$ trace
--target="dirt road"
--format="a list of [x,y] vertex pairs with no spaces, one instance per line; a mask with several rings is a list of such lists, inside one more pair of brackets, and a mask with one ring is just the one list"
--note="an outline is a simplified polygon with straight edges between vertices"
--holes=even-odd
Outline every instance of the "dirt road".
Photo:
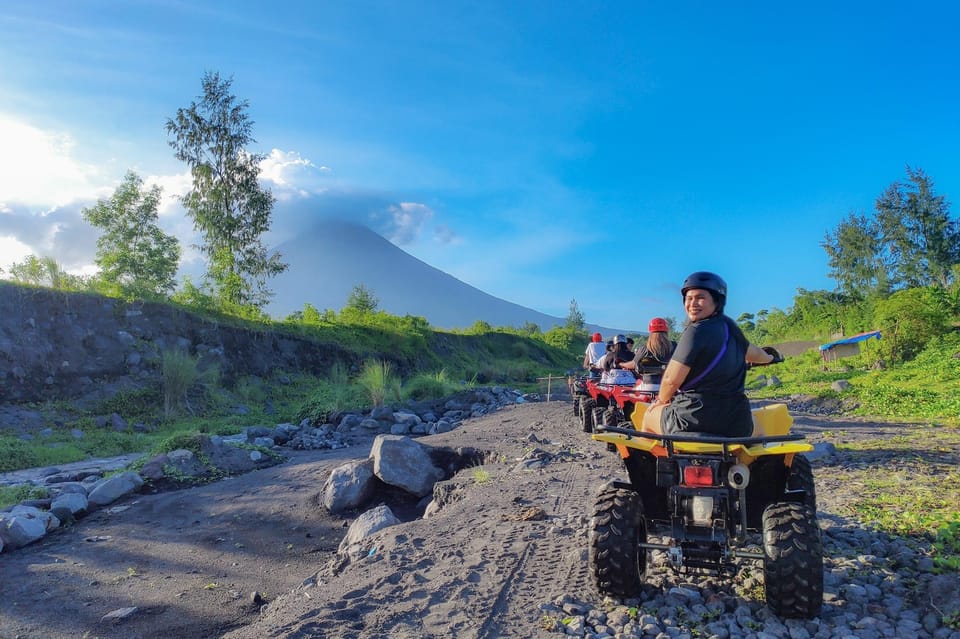
[[[373,540],[368,558],[350,563],[336,561],[336,550],[350,520],[330,515],[316,502],[329,470],[347,459],[367,456],[370,441],[343,450],[297,453],[285,464],[188,490],[137,496],[97,512],[27,548],[0,555],[0,639],[132,638],[201,639],[224,636],[234,639],[273,637],[539,637],[540,605],[563,593],[588,592],[585,524],[598,486],[621,474],[618,459],[578,429],[569,402],[519,404],[467,422],[455,431],[419,440],[427,444],[474,447],[489,452],[485,466],[463,470],[448,485],[448,502],[436,515],[383,530]],[[808,417],[797,422],[816,442],[832,422]],[[887,426],[848,422],[846,433],[883,431]],[[823,505],[841,497],[824,495]],[[120,619],[104,618],[115,610]]]

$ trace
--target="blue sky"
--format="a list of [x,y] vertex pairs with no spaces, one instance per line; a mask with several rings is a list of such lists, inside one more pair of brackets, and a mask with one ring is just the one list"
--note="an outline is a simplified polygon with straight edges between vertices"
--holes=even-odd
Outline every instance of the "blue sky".
[[910,165],[924,169],[949,201],[960,193],[955,157],[960,146],[957,13],[954,3],[820,2],[801,3],[505,2],[23,2],[0,1],[0,267],[31,253],[56,256],[69,270],[90,271],[96,235],[79,217],[79,210],[110,194],[130,167],[166,189],[161,224],[188,244],[193,232],[175,198],[189,183],[167,143],[164,122],[197,97],[205,70],[233,77],[235,95],[249,100],[257,151],[265,155],[263,182],[277,194],[272,244],[302,232],[318,217],[334,215],[365,223],[424,261],[496,296],[563,318],[573,297],[590,323],[642,328],[652,315],[682,316],[678,285],[693,270],[715,270],[731,286],[727,314],[790,306],[798,288],[833,289],[821,240],[850,212],[870,211],[875,198]]

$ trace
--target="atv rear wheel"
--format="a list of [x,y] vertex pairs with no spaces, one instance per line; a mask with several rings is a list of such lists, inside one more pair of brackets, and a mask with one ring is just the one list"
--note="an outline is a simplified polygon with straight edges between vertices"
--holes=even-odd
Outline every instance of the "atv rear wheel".
[[583,431],[584,432],[589,433],[593,432],[593,410],[595,407],[595,401],[591,398],[582,398],[580,405],[580,419]]
[[821,536],[816,517],[816,511],[806,504],[787,502],[770,504],[762,514],[764,555],[764,576],[766,603],[776,615],[788,618],[813,618],[819,616],[822,607],[823,593],[823,556]]
[[637,492],[611,483],[603,487],[596,498],[589,533],[589,558],[591,574],[600,594],[624,597],[632,597],[638,595],[646,570],[646,550],[640,548],[639,543],[645,543],[647,538],[645,525],[642,517],[643,509],[641,497]]
[[817,507],[816,498],[816,492],[812,468],[808,459],[804,456],[800,454],[796,454],[790,467],[787,482],[787,490],[802,490],[807,494],[803,503],[807,505],[816,512]]
[[575,395],[573,398],[573,413],[575,417],[580,417],[580,405],[581,397]]

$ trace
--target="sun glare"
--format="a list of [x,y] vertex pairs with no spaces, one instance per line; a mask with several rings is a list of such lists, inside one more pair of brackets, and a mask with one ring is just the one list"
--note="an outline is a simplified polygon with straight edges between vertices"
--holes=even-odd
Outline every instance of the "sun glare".
[[90,197],[95,191],[88,178],[92,170],[72,157],[73,141],[68,134],[47,132],[9,116],[0,114],[0,140],[4,140],[4,153],[0,155],[0,204],[18,203],[40,207],[51,207],[81,198]]

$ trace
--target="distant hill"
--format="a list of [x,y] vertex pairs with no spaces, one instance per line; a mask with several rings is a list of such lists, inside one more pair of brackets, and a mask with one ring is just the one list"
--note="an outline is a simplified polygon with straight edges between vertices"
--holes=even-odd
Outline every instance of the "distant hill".
[[274,317],[282,318],[310,303],[319,310],[330,309],[338,310],[344,306],[352,289],[361,283],[375,294],[379,301],[379,308],[392,314],[422,316],[438,328],[465,328],[482,319],[494,326],[520,326],[527,322],[534,322],[544,330],[564,323],[565,319],[551,316],[495,297],[463,282],[410,255],[365,226],[344,221],[327,220],[276,248],[290,266],[287,271],[269,281],[275,296],[267,310]]

